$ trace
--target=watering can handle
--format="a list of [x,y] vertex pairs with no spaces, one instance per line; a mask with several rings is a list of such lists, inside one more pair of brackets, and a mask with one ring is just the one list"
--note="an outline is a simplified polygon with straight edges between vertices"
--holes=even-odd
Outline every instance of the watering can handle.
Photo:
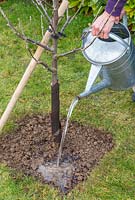
[[[128,49],[129,48],[129,44],[126,42],[124,41],[126,40],[124,40],[120,37],[114,33],[110,32],[109,35],[109,37],[113,39],[118,42],[126,48]],[[122,19],[123,25],[127,27],[128,25],[127,19],[127,15],[125,13]]]
[[123,24],[127,27],[128,26],[127,15],[125,13],[122,19]]
[[126,41],[125,43],[125,39],[124,41],[122,38],[115,34],[110,32],[109,35],[110,38],[118,42],[127,49],[129,49],[130,46],[129,45]]

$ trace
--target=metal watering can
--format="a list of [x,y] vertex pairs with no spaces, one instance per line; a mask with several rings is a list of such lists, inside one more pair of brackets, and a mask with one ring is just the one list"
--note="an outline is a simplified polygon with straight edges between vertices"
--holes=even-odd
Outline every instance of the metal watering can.
[[[123,23],[115,24],[112,29],[109,35],[109,38],[105,40],[104,39],[96,38],[96,40],[88,47],[89,43],[93,40],[94,36],[92,36],[91,30],[87,28],[88,29],[85,29],[83,34],[86,37],[82,37],[83,54],[86,59],[91,63],[92,63],[87,82],[84,92],[83,92],[77,96],[80,99],[84,97],[86,97],[92,93],[98,92],[99,91],[105,88],[109,88],[115,90],[124,90],[133,87],[135,84],[135,47],[132,42],[130,33],[127,27],[127,19],[125,15],[123,18]],[[102,79],[100,83],[94,84],[95,81],[98,76]]]

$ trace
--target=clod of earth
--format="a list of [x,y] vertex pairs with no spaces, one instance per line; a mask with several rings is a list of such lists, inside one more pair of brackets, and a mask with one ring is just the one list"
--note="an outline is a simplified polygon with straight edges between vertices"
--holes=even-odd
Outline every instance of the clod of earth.
[[[18,128],[12,132],[0,137],[0,163],[4,163],[8,166],[12,168],[22,172],[27,175],[33,176],[37,178],[46,183],[51,181],[53,185],[59,187],[64,191],[61,187],[65,187],[67,192],[74,188],[76,184],[87,179],[87,177],[95,166],[99,163],[100,160],[104,155],[106,153],[112,149],[114,145],[113,139],[111,134],[86,125],[83,125],[76,122],[70,122],[69,125],[67,135],[64,143],[62,157],[62,161],[59,170],[64,169],[68,169],[68,176],[68,182],[64,182],[65,179],[63,179],[63,184],[58,184],[58,178],[60,177],[55,176],[52,181],[48,180],[41,176],[45,172],[48,163],[56,163],[57,158],[58,154],[58,145],[55,141],[51,133],[51,129],[50,116],[48,115],[45,116],[41,115],[36,115],[32,116],[27,116],[18,123]],[[62,128],[64,128],[66,119],[62,119]],[[63,174],[64,175],[62,171],[59,171],[62,179]],[[70,164],[72,166],[69,171]]]

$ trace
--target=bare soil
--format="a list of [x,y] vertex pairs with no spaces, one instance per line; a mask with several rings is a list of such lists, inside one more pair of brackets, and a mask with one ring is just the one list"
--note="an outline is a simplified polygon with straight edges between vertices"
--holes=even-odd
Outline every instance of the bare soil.
[[[37,172],[38,167],[47,163],[52,162],[57,160],[58,148],[58,143],[55,142],[54,138],[51,133],[50,115],[45,116],[41,115],[34,115],[32,116],[27,116],[23,119],[16,124],[18,124],[18,128],[12,132],[0,137],[0,163],[3,163],[10,167],[27,175],[33,176],[42,181],[41,175]],[[114,147],[113,139],[111,134],[86,125],[83,125],[73,121],[69,123],[68,132],[64,144],[62,156],[62,162],[69,161],[74,167],[74,171],[71,179],[71,183],[68,187],[68,192],[77,184],[87,179],[87,177],[95,166],[100,162],[101,158]],[[65,119],[62,119],[62,129],[65,124]],[[52,184],[55,185],[55,183]]]

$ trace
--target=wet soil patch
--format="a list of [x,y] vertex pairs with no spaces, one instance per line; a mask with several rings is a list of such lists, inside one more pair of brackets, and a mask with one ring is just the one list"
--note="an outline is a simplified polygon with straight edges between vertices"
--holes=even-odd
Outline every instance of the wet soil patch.
[[[38,171],[39,166],[43,166],[50,162],[55,162],[57,159],[58,149],[58,145],[55,141],[51,133],[50,115],[45,116],[41,115],[35,115],[33,116],[27,116],[18,123],[18,128],[11,133],[0,137],[0,163],[3,163],[12,168],[22,172],[27,175],[33,176],[45,182]],[[99,163],[100,160],[104,155],[106,153],[112,149],[114,145],[113,139],[111,134],[86,125],[82,125],[76,122],[70,121],[68,130],[66,138],[64,143],[62,157],[62,162],[67,162],[71,163],[74,168],[72,176],[67,187],[67,191],[70,191],[78,183],[87,179],[87,177],[95,166]],[[65,119],[62,119],[62,129],[65,124]],[[56,185],[55,182],[50,184]]]

